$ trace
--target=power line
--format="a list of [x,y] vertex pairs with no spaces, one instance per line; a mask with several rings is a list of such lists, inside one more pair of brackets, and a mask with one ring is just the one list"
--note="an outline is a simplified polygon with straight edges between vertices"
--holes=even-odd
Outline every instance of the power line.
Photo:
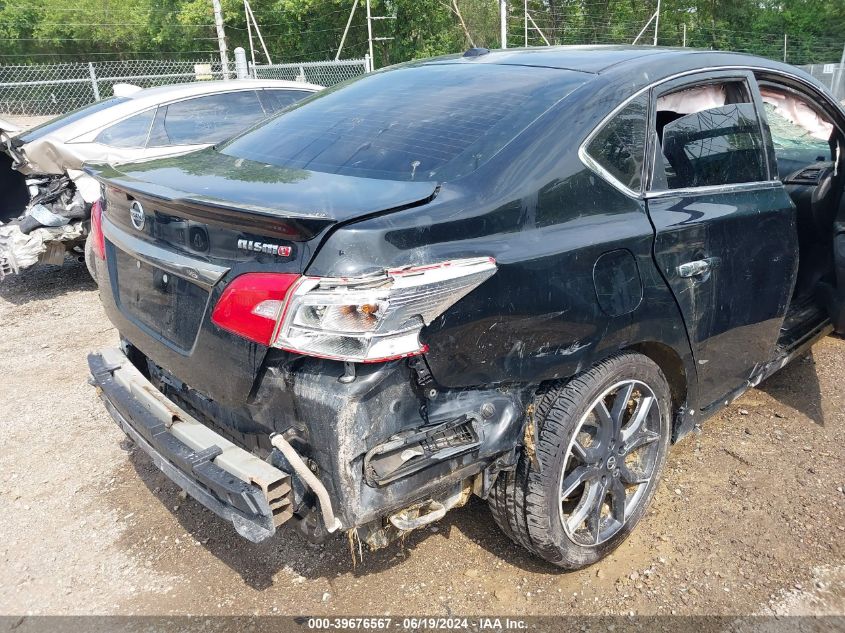
[[[301,35],[306,35],[316,33],[344,31],[344,27],[339,27],[335,28],[331,28],[315,30],[311,29],[304,31],[295,32],[292,34]],[[228,26],[225,28],[229,29],[246,32],[246,28]],[[366,25],[362,24],[363,25],[354,25],[350,27],[350,30],[356,28],[366,28]],[[258,24],[263,28],[273,25],[264,25]]]
[[[64,12],[75,12],[88,14],[95,13],[115,13],[116,9],[88,9],[72,7],[50,7],[27,5],[21,5],[5,4],[1,9],[32,9],[37,11]],[[211,16],[211,11],[178,10],[158,9],[148,7],[138,8],[137,12],[144,13],[179,14],[192,14],[205,13]]]
[[[60,41],[65,42],[80,41],[91,42],[91,38],[62,38],[43,37],[39,38],[0,38],[0,41],[8,41],[12,42],[21,41],[43,42],[47,43]],[[217,37],[192,37],[187,39],[190,41],[216,41]]]
[[[75,23],[65,22],[60,23],[40,23],[36,25],[39,27],[60,27],[69,26],[106,27],[133,26],[143,27],[152,26],[148,23],[93,23],[79,22]],[[175,23],[164,25],[164,27],[191,28],[214,27],[214,24],[190,24]]]
[[211,50],[203,51],[153,51],[109,52],[62,53],[33,53],[11,54],[0,54],[0,57],[26,58],[31,57],[50,57],[52,56],[65,57],[71,56],[76,57],[83,57],[95,55],[111,55],[115,56],[148,54],[152,55],[169,54],[176,54],[180,55],[193,54],[217,54],[219,51]]

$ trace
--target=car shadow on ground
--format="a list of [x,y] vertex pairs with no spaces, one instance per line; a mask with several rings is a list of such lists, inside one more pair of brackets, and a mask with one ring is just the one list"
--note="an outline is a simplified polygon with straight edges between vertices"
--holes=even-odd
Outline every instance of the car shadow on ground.
[[[130,462],[135,472],[166,510],[174,516],[186,532],[211,554],[239,575],[248,586],[260,591],[270,588],[277,573],[286,567],[308,580],[323,578],[329,580],[347,574],[362,577],[381,572],[402,564],[412,556],[426,554],[414,551],[430,538],[445,538],[454,542],[454,547],[466,547],[458,535],[462,535],[509,564],[534,573],[561,574],[561,570],[535,557],[509,540],[496,526],[484,501],[473,497],[465,507],[454,509],[430,528],[422,528],[378,551],[370,551],[363,545],[360,552],[346,534],[331,536],[321,544],[310,543],[293,525],[282,526],[273,537],[261,543],[251,543],[237,534],[231,524],[217,516],[192,499],[180,500],[179,489],[156,468],[148,456],[127,441]],[[132,547],[149,534],[150,525],[142,525],[144,517],[139,517],[139,522],[123,534],[122,541]],[[186,552],[184,565],[191,567],[194,557]]]
[[69,292],[80,291],[91,291],[97,289],[97,285],[91,277],[84,263],[79,262],[75,258],[67,257],[63,266],[35,266],[22,271],[18,274],[8,276],[0,282],[0,298],[5,300],[15,305],[21,305],[34,301],[52,300]]
[[812,351],[795,360],[759,385],[757,389],[767,394],[778,402],[799,412],[807,417],[819,426],[824,426],[824,414],[822,396],[815,360]]

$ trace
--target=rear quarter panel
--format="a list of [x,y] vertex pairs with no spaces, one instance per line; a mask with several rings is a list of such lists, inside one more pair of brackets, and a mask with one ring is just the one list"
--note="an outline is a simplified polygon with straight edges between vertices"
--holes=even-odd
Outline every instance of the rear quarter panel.
[[[444,387],[455,388],[505,383],[535,383],[570,377],[616,350],[651,340],[671,347],[693,376],[689,344],[677,305],[655,267],[652,257],[653,231],[642,202],[616,190],[580,163],[576,150],[588,133],[625,96],[595,80],[547,113],[501,153],[469,177],[443,185],[436,199],[429,205],[345,225],[334,231],[319,251],[306,272],[318,275],[355,275],[382,267],[427,263],[469,256],[493,256],[498,263],[498,273],[452,307],[422,332],[430,350],[426,357],[436,380]],[[602,255],[624,249],[635,262],[634,273],[616,279],[613,265],[595,270]],[[620,293],[599,301],[598,293]]]

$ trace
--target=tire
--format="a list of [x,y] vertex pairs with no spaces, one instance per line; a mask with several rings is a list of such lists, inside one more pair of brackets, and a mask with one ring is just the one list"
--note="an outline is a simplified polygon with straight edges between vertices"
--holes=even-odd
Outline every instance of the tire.
[[95,283],[97,282],[97,275],[95,257],[93,249],[92,237],[90,233],[89,233],[85,241],[84,248],[84,257],[86,266]]
[[537,429],[536,463],[523,452],[514,470],[500,473],[488,499],[494,520],[513,541],[546,560],[565,569],[577,569],[597,562],[620,545],[644,515],[655,492],[666,460],[671,434],[671,395],[665,376],[655,363],[643,355],[626,352],[611,356],[564,384],[538,397],[535,413]]

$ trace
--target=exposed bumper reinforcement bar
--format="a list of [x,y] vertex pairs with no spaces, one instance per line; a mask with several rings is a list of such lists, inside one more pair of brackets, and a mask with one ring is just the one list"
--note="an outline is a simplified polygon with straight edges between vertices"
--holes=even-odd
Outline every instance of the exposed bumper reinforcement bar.
[[292,517],[291,488],[289,475],[232,443],[199,422],[164,396],[137,370],[120,350],[112,348],[87,356],[93,381],[111,415],[123,430],[153,461],[165,475],[203,505],[231,523],[240,535],[253,542],[260,542],[274,534],[276,527]]

